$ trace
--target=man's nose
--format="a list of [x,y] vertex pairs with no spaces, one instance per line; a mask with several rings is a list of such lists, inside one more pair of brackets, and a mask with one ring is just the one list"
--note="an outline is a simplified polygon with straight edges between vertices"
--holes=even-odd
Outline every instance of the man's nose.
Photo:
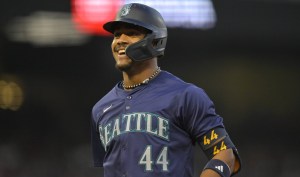
[[125,34],[121,34],[118,39],[118,43],[128,43],[128,36]]

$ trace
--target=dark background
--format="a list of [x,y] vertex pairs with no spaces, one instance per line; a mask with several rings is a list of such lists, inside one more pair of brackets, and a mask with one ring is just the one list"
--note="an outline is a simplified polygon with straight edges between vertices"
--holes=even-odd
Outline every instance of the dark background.
[[[300,1],[243,0],[239,1],[228,0],[226,1],[213,1],[217,14],[218,21],[214,29],[204,30],[170,29],[166,55],[160,62],[161,68],[174,74],[205,89],[215,104],[217,112],[223,117],[227,129],[240,152],[243,162],[243,170],[237,177],[274,177],[299,176],[300,143],[299,139],[300,131],[298,127],[300,95],[299,45],[300,41]],[[9,21],[18,16],[26,16],[33,11],[42,10],[70,12],[70,2],[66,0],[50,0],[44,1],[30,0],[24,1],[6,0],[0,2],[0,80],[8,82],[13,81],[20,85],[24,95],[24,102],[17,111],[0,108],[0,177],[89,177],[102,176],[102,170],[93,168],[91,163],[90,140],[90,114],[92,106],[121,79],[121,73],[114,69],[114,62],[110,52],[111,37],[91,36],[86,44],[77,46],[37,47],[27,43],[13,42],[9,40],[4,30]],[[206,161],[202,153],[197,151],[195,167],[197,177]]]

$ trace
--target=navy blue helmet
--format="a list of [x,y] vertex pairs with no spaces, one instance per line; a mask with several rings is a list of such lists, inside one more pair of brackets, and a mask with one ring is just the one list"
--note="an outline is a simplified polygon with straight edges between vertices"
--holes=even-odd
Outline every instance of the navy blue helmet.
[[136,61],[140,61],[150,59],[156,57],[163,57],[165,49],[167,40],[167,28],[163,18],[159,12],[153,8],[143,4],[135,3],[130,3],[132,4],[127,4],[122,7],[119,11],[114,21],[107,22],[103,26],[104,29],[111,33],[114,33],[115,28],[119,26],[121,23],[125,23],[138,26],[146,29],[151,32],[147,34],[145,38],[127,47],[125,52],[128,57]]

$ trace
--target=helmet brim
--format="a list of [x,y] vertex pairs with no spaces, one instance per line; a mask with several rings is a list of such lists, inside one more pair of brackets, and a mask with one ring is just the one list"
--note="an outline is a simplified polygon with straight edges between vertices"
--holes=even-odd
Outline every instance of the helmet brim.
[[153,31],[150,26],[149,28],[148,28],[144,26],[149,26],[146,24],[139,24],[142,22],[134,21],[135,20],[122,19],[122,21],[110,21],[106,23],[103,25],[103,29],[113,34],[116,28],[118,28],[120,26],[125,24],[126,25],[133,26],[133,27],[135,26],[146,30],[147,31],[151,32]]

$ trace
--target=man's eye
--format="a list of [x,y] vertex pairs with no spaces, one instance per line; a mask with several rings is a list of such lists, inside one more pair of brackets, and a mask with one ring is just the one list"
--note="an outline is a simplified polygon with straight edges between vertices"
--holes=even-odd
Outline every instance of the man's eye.
[[114,35],[114,37],[120,37],[121,35],[121,33],[117,32],[115,32]]
[[140,35],[140,33],[136,31],[130,31],[132,32],[128,32],[127,35],[130,36],[136,36]]

